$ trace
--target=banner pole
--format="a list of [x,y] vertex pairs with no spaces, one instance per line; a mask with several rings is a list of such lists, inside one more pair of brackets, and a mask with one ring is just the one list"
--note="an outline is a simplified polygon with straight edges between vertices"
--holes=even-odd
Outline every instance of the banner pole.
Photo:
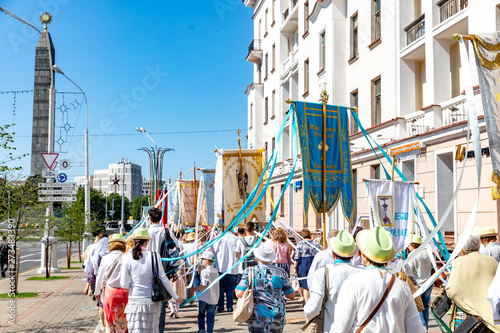
[[328,95],[326,89],[326,82],[325,87],[321,95],[321,99],[323,104],[323,122],[322,145],[322,195],[322,219],[323,241],[323,249],[326,249],[326,118],[327,120],[326,113],[326,104],[328,100]]
[[392,157],[392,164],[391,177],[391,181],[394,181],[395,164],[395,162],[396,160],[395,155]]
[[195,224],[196,226],[196,221],[197,203],[197,195],[196,178],[196,168],[194,164],[193,168],[194,180],[194,210],[195,220]]
[[[243,202],[243,206],[246,200],[246,193],[244,179],[244,174],[242,158],[241,145],[241,140],[240,135],[241,131],[239,129],[235,132],[238,134],[238,152],[239,156],[240,172],[242,186]],[[245,226],[246,224],[246,216],[244,220]]]

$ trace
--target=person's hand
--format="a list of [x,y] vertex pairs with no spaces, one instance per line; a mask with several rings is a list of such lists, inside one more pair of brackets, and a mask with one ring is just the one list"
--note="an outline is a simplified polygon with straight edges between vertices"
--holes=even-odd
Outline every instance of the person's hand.
[[185,299],[181,297],[180,297],[175,301],[180,304],[181,304],[185,303]]
[[95,295],[96,301],[99,301],[100,299],[100,295]]
[[87,283],[85,288],[84,290],[84,294],[87,295],[89,294],[90,289],[90,285],[91,284]]

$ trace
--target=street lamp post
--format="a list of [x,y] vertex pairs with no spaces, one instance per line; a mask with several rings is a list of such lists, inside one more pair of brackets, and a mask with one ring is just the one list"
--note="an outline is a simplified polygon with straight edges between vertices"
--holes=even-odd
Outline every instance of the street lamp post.
[[125,165],[130,163],[127,158],[122,157],[118,162],[118,164],[123,164],[122,175],[122,196],[121,215],[121,219],[120,232],[122,233],[126,232],[124,225],[125,221],[125,199],[124,201],[125,196],[124,192],[125,184]]
[[90,202],[90,195],[89,172],[89,148],[88,125],[88,103],[86,95],[84,91],[60,69],[57,65],[53,65],[54,71],[62,75],[78,88],[82,93],[84,97],[85,103],[85,228],[83,244],[83,248],[86,249],[89,244],[90,238],[89,228],[90,222],[90,211],[91,207]]

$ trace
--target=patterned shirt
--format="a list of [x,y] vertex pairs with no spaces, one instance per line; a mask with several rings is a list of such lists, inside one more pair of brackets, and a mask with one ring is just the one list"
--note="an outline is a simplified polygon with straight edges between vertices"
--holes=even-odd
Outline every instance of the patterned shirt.
[[431,275],[431,271],[433,267],[431,260],[428,253],[426,249],[425,249],[416,256],[414,260],[407,264],[406,268],[406,272],[409,277],[414,279],[416,285],[420,287]]
[[248,288],[249,284],[248,278],[249,270],[254,268],[254,280],[253,287],[254,305],[253,314],[250,321],[256,321],[258,325],[266,326],[272,323],[277,323],[284,327],[286,320],[284,298],[283,296],[293,293],[294,291],[290,283],[284,270],[275,266],[264,264],[245,269],[241,280],[236,289],[244,291]]
[[318,252],[322,250],[322,249],[321,245],[320,245],[313,240],[303,240],[298,243],[295,250],[294,258],[292,258],[296,261],[301,261],[299,260],[303,257],[311,257],[315,256]]
[[500,263],[500,244],[497,242],[491,242],[493,243],[489,243],[482,251],[479,252],[482,254],[493,257],[495,259]]

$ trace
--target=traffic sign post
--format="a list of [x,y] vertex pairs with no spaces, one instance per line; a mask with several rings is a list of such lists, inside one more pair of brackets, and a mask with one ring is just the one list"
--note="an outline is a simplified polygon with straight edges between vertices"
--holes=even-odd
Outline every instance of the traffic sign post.
[[38,194],[51,195],[76,195],[78,191],[75,189],[52,189],[48,190],[40,190],[39,189]]
[[63,170],[70,170],[71,168],[71,164],[69,159],[64,159],[66,160],[61,160],[60,165],[61,163],[61,165],[60,169]]
[[38,197],[38,201],[43,202],[76,202],[77,198],[75,196],[71,196],[69,197]]
[[46,171],[42,171],[42,177],[45,178],[57,178],[58,174],[58,172],[53,170],[44,170]]
[[41,153],[41,155],[48,169],[51,170],[55,162],[59,155],[58,153]]
[[38,183],[38,187],[55,188],[65,188],[76,187],[74,182],[66,182],[64,183]]
[[67,175],[64,173],[60,173],[59,175],[58,173],[57,179],[59,182],[64,183],[67,179]]

